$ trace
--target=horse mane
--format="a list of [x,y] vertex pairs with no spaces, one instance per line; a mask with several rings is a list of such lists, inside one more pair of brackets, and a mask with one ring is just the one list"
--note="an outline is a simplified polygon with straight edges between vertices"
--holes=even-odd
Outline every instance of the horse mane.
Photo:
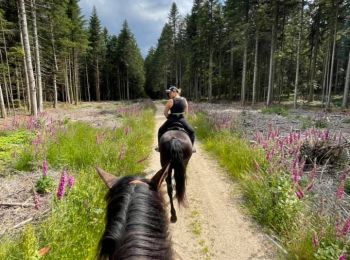
[[[106,224],[105,230],[99,244],[99,248],[98,259],[172,259],[172,252],[168,229],[168,223],[161,195],[150,185],[148,180],[138,177],[128,176],[120,179],[109,191],[106,196],[107,205]],[[146,183],[145,185],[141,183],[137,184],[129,184],[134,180],[139,180]]]

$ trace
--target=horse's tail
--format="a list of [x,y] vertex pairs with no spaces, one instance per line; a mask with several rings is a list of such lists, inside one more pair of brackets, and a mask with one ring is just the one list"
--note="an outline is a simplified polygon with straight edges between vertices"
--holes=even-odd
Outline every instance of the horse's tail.
[[176,197],[178,201],[179,204],[184,204],[185,199],[186,185],[185,187],[186,177],[186,169],[183,158],[183,154],[181,142],[177,139],[175,138],[170,141],[170,150],[171,160],[170,169],[174,169],[174,176],[176,184],[175,186],[176,192]]

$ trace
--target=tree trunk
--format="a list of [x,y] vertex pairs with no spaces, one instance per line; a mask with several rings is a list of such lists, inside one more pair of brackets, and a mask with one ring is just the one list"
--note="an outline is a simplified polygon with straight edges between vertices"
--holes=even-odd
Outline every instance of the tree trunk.
[[66,102],[71,103],[70,92],[69,82],[69,78],[68,73],[69,67],[67,63],[67,59],[65,57],[65,73],[64,71],[65,84],[66,100]]
[[339,76],[338,78],[339,73],[338,73],[340,64],[340,60],[336,58],[337,62],[336,63],[335,78],[334,88],[336,92],[338,88],[338,82]]
[[333,44],[332,47],[332,54],[330,68],[330,72],[328,89],[327,104],[328,109],[330,106],[331,100],[332,82],[334,65],[335,55],[336,42],[337,28],[337,22],[338,6],[336,6],[336,12],[334,24]]
[[208,87],[208,98],[210,102],[212,99],[212,81],[213,65],[213,53],[214,51],[212,46],[208,47],[210,48],[209,53],[209,69],[208,74],[209,72]]
[[269,73],[268,89],[267,98],[267,106],[270,106],[272,102],[273,96],[272,98],[273,93],[274,77],[274,63],[275,43],[275,38],[277,22],[278,13],[277,10],[277,4],[274,0],[275,4],[274,11],[274,21],[272,25],[271,40],[270,56]]
[[301,1],[300,20],[300,26],[298,38],[297,47],[297,55],[295,80],[294,89],[294,108],[295,110],[297,106],[298,88],[299,74],[300,58],[300,54],[301,40],[303,28],[303,16],[304,0]]
[[[2,70],[2,73],[4,85],[6,98],[6,104],[8,109],[10,109],[10,101],[8,87],[7,82],[6,75],[4,70]],[[0,64],[2,64],[3,63],[2,52],[0,49]]]
[[53,69],[53,77],[54,95],[54,100],[53,107],[56,108],[57,106],[58,101],[57,84],[57,76],[58,68],[57,61],[55,44],[55,40],[53,32],[53,27],[52,20],[50,20],[51,41],[51,43],[52,47],[54,64]]
[[318,42],[319,33],[317,28],[315,39],[316,39],[316,41],[312,49],[312,58],[310,76],[309,89],[308,102],[312,102],[314,99],[314,84],[316,67],[318,51],[319,41]]
[[126,67],[126,86],[127,96],[127,100],[130,100],[130,95],[129,82],[128,71],[128,67]]
[[329,68],[330,44],[330,40],[328,45],[325,59],[324,64],[323,75],[322,92],[322,98],[321,96],[322,105],[324,105],[325,99],[326,91],[328,84]]
[[121,100],[121,85],[120,80],[121,76],[120,78],[120,71],[118,67],[117,70],[117,74],[118,78],[117,82],[118,88],[117,87],[118,90],[119,100]]
[[70,103],[72,104],[74,99],[73,86],[74,82],[73,84],[72,66],[73,66],[72,63],[73,63],[71,59],[71,55],[69,52],[68,63],[69,79],[69,87]]
[[89,103],[91,100],[90,91],[90,87],[88,74],[87,61],[85,56],[85,65],[86,79],[87,89],[88,99]]
[[95,85],[96,91],[96,100],[99,101],[100,101],[100,84],[99,80],[100,82],[99,77],[99,62],[97,57],[96,60],[96,87]]
[[349,52],[348,63],[347,67],[346,78],[344,87],[344,91],[342,104],[342,108],[345,108],[349,105],[347,104],[349,91],[350,79],[350,50]]
[[195,100],[199,101],[197,100],[199,99],[198,90],[199,86],[197,85],[199,85],[198,80],[198,73],[196,70],[194,77],[194,86],[195,96]]
[[0,84],[0,102],[1,116],[2,118],[6,118],[7,116],[5,105],[3,95],[1,83]]
[[233,78],[233,69],[234,55],[234,51],[233,53],[234,47],[233,40],[231,40],[230,53],[230,74],[231,84],[230,88],[229,93],[230,98],[234,97],[233,96],[234,81]]
[[244,106],[245,104],[246,85],[246,76],[247,60],[248,42],[247,36],[245,33],[245,39],[243,59],[243,63],[242,78],[241,95],[241,105]]
[[78,105],[79,97],[79,71],[78,56],[77,52],[74,48],[73,50],[73,54],[74,68],[74,76],[75,82],[74,80],[75,90],[75,105]]
[[19,80],[18,65],[16,61],[15,73],[16,77],[16,85],[17,93],[17,97],[16,97],[18,101],[18,105],[21,106],[21,101],[20,84]]
[[[23,62],[25,78],[25,83],[27,95],[27,105],[28,111],[31,111],[31,97],[29,79],[27,67],[25,54],[23,57]],[[23,53],[25,53],[24,48],[24,44],[22,32],[21,18],[19,8],[18,11],[18,15],[20,34],[20,39]]]
[[31,5],[33,24],[34,42],[35,50],[35,54],[37,80],[38,88],[38,111],[41,112],[43,111],[43,94],[42,83],[41,72],[40,53],[40,48],[38,39],[37,26],[36,19],[35,0],[31,0]]
[[31,114],[35,116],[36,118],[37,114],[37,106],[36,91],[35,82],[32,63],[31,53],[30,48],[28,31],[26,14],[24,0],[19,0],[19,6],[21,15],[22,29],[23,38],[26,61],[28,73],[29,82],[31,93]]
[[254,63],[254,74],[253,79],[252,102],[252,106],[254,106],[256,101],[256,88],[258,72],[258,56],[259,38],[259,31],[257,27],[256,32],[255,46]]
[[0,22],[1,28],[3,40],[4,47],[5,59],[7,68],[8,76],[9,88],[10,94],[10,98],[12,106],[14,113],[15,113],[14,101],[13,98],[12,87],[11,76],[9,62],[8,63],[7,47],[6,40],[3,27],[1,20]]

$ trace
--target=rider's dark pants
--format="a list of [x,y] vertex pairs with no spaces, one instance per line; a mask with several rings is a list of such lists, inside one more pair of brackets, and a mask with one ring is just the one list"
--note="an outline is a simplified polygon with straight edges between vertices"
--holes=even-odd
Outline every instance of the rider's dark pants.
[[173,126],[175,122],[180,122],[185,130],[188,134],[192,143],[193,146],[195,138],[195,137],[193,128],[189,125],[183,116],[181,117],[179,117],[169,116],[167,120],[164,123],[159,129],[158,134],[158,144],[161,137],[167,130],[169,127]]

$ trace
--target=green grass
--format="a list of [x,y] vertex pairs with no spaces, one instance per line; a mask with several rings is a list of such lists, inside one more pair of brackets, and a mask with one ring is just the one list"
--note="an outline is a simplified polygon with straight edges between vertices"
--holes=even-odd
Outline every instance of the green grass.
[[242,179],[243,175],[254,169],[254,160],[262,166],[266,165],[263,152],[257,149],[254,149],[247,144],[244,140],[239,138],[231,133],[226,131],[220,132],[212,130],[204,115],[197,115],[192,122],[196,128],[196,136],[203,141],[206,149],[214,153],[221,165],[228,169],[229,174],[234,178],[238,179]]
[[198,218],[199,216],[199,212],[195,210],[194,209],[191,213],[191,219],[190,228],[192,233],[196,236],[200,236],[202,232],[202,229],[201,224]]
[[33,136],[30,132],[20,129],[19,130],[9,131],[4,131],[0,132],[0,169],[5,166],[9,164],[13,159],[13,157],[17,156],[18,151],[24,146],[27,145]]
[[[93,128],[83,123],[69,123],[64,131],[58,134],[56,138],[47,140],[39,154],[47,159],[49,168],[55,168],[60,171],[66,167],[69,175],[73,175],[75,179],[75,185],[61,200],[53,199],[51,212],[48,218],[38,226],[32,228],[30,232],[25,230],[17,239],[2,238],[0,248],[0,259],[36,259],[36,254],[40,248],[47,247],[51,249],[44,259],[94,259],[99,239],[104,228],[104,214],[105,206],[104,197],[107,191],[95,171],[95,166],[99,166],[116,175],[139,174],[144,169],[144,165],[136,162],[149,154],[153,137],[154,122],[153,111],[149,110],[143,112],[140,118],[125,118],[123,124],[129,128],[127,136],[123,128],[114,130]],[[37,165],[43,158],[33,155],[31,159],[18,159]],[[119,154],[124,149],[125,155],[119,158]],[[27,231],[26,239],[22,238]],[[29,257],[23,256],[24,252]],[[26,149],[30,155],[30,149]]]
[[275,114],[280,115],[285,117],[288,116],[288,110],[282,107],[278,106],[271,106],[273,107],[269,107],[262,109],[262,113],[269,114]]

